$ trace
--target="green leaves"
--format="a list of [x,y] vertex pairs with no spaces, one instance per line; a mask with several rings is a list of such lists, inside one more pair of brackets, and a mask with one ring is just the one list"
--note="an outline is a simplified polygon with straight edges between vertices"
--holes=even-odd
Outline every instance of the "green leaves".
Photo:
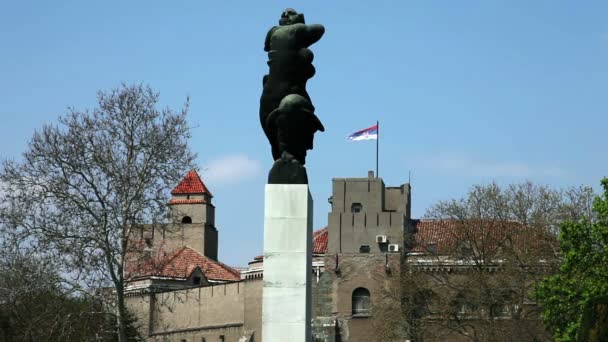
[[593,211],[597,216],[580,220],[576,222],[571,221],[563,223],[560,227],[559,241],[563,260],[557,274],[546,278],[538,285],[535,291],[535,297],[544,306],[543,317],[546,325],[553,333],[555,341],[579,341],[589,328],[582,324],[585,313],[599,299],[605,297],[608,293],[608,178],[604,178],[601,182],[605,193],[600,197],[596,197],[593,203]]

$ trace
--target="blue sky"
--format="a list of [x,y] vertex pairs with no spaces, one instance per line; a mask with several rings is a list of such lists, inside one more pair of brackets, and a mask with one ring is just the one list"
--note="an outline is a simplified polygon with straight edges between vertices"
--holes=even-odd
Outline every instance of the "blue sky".
[[608,175],[605,132],[608,125],[608,2],[602,1],[340,1],[57,1],[5,1],[0,4],[0,158],[18,158],[35,130],[65,114],[67,106],[83,109],[95,107],[97,90],[115,88],[122,83],[147,83],[161,94],[161,105],[179,109],[188,95],[191,99],[192,149],[198,153],[203,179],[214,194],[220,240],[219,259],[240,267],[262,251],[263,195],[266,171],[272,164],[269,147],[257,120],[262,77],[267,71],[263,42],[267,29],[276,24],[283,9],[290,6],[304,13],[308,23],[322,23],[327,28],[324,36],[313,48],[317,73],[307,87],[327,132],[318,134],[307,161],[311,190],[315,203],[315,228],[326,226],[332,177],[363,177],[376,166],[374,141],[347,143],[345,136],[380,121],[380,175],[387,185],[401,185],[412,175],[414,217],[422,216],[426,208],[439,200],[462,196],[472,184],[496,181],[503,184],[528,180],[557,187],[585,184],[597,187],[601,177]]

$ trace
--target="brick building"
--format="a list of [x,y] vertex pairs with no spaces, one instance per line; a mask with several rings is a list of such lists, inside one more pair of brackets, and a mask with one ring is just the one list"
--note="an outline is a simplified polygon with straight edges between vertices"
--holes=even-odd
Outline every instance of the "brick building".
[[[378,328],[396,329],[400,341],[413,337],[410,328],[402,328],[400,317],[403,313],[401,293],[402,283],[411,273],[404,273],[408,264],[419,263],[432,254],[433,237],[445,234],[443,226],[411,219],[411,188],[408,183],[395,187],[387,187],[381,178],[375,177],[371,171],[366,178],[334,178],[328,226],[313,233],[313,341],[378,341]],[[135,240],[134,258],[129,269],[128,306],[138,316],[142,331],[149,341],[184,341],[193,342],[262,341],[262,321],[263,256],[254,257],[245,270],[238,271],[217,260],[218,231],[215,226],[214,208],[211,193],[195,171],[191,171],[172,192],[172,198],[169,202],[169,223],[141,227]],[[395,325],[386,328],[387,317],[391,317]],[[397,295],[390,293],[390,289],[397,289]],[[440,246],[450,245],[443,239]],[[425,315],[422,320],[433,318]]]

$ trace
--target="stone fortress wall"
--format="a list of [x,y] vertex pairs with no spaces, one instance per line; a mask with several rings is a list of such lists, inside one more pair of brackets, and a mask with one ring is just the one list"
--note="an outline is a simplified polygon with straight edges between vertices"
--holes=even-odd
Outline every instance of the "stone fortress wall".
[[[369,292],[370,307],[377,305],[391,305],[381,301],[383,289],[394,279],[400,276],[400,266],[403,261],[403,251],[410,220],[410,185],[406,184],[396,187],[385,187],[382,179],[375,177],[371,171],[367,178],[333,178],[332,210],[329,214],[327,249],[324,255],[315,257],[313,271],[312,292],[313,340],[326,342],[341,341],[372,341],[373,312],[366,314],[355,313],[353,306],[353,292],[362,288]],[[200,287],[193,287],[192,283],[183,283],[188,289],[155,292],[159,288],[150,287],[131,291],[127,298],[128,307],[136,313],[142,326],[142,331],[149,341],[186,341],[191,342],[262,341],[262,298],[263,278],[260,273],[263,262],[259,260],[250,265],[249,272],[243,272],[241,281],[215,285],[211,282],[206,282]],[[165,247],[174,248],[189,246],[210,257],[217,257],[217,230],[209,219],[213,217],[213,209],[209,199],[198,205],[206,213],[197,215],[193,206],[173,205],[171,210],[172,224],[154,226],[154,236],[149,236],[154,242],[161,241]],[[193,219],[190,224],[179,223],[185,215]],[[161,284],[164,279],[149,279],[150,283]],[[213,246],[209,247],[205,241],[210,235]],[[389,251],[389,245],[396,245],[396,250]],[[386,240],[378,241],[378,236],[385,236]],[[152,233],[148,229],[143,235]]]
[[207,342],[222,341],[221,336],[227,341],[236,341],[247,331],[255,331],[257,339],[261,331],[261,292],[262,280],[253,280],[230,283],[150,294],[148,293],[134,294],[127,296],[127,305],[136,314],[143,329],[150,341],[203,341]]

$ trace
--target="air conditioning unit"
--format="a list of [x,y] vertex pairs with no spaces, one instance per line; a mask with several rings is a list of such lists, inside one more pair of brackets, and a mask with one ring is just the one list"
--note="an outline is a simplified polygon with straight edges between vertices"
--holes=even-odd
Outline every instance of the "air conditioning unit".
[[398,252],[399,250],[399,245],[397,244],[389,244],[388,247],[388,251],[391,252]]
[[387,241],[387,236],[385,235],[377,235],[376,238],[376,242],[379,243],[387,243],[388,239]]

